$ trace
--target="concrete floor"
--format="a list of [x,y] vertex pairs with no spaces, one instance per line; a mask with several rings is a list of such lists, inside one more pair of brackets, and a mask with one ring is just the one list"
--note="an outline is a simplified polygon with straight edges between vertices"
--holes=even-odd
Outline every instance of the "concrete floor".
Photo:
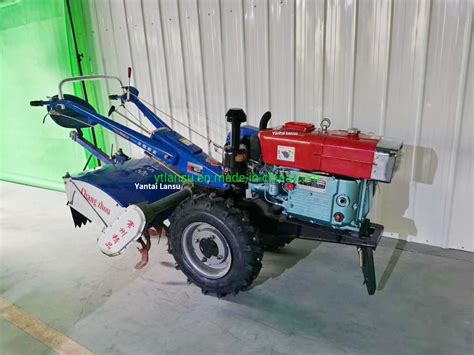
[[[140,272],[132,270],[139,254],[133,250],[115,258],[107,258],[100,253],[95,243],[99,228],[90,224],[80,229],[74,229],[64,194],[1,182],[0,245],[1,261],[0,298],[6,299],[93,352],[100,354],[195,354],[199,353],[317,354],[382,354],[473,354],[474,270],[473,255],[384,239],[375,254],[379,288],[375,296],[368,296],[363,285],[355,248],[298,240],[279,253],[266,253],[261,274],[251,291],[222,299],[202,295],[198,288],[187,284],[184,275],[173,268],[173,258],[166,253],[166,240],[152,247],[150,264]],[[0,354],[50,353],[54,351],[0,317]]]

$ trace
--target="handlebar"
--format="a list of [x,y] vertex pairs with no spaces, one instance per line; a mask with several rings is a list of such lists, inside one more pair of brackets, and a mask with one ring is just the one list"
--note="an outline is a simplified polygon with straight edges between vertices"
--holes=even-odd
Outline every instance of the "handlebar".
[[114,76],[100,75],[92,75],[90,76],[83,76],[67,78],[61,81],[59,85],[59,98],[63,100],[63,95],[62,86],[67,82],[90,81],[93,80],[102,80],[100,79],[114,80],[118,81],[120,85],[120,87],[123,87],[123,84],[119,77]]
[[44,105],[44,101],[40,100],[33,100],[35,101],[30,101],[30,106],[42,106]]

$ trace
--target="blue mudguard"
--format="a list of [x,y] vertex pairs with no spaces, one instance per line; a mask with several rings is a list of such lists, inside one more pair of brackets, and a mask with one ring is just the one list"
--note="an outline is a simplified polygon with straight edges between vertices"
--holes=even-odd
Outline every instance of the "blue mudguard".
[[111,197],[123,207],[127,207],[133,204],[138,204],[146,202],[152,203],[181,189],[181,185],[179,182],[167,183],[156,183],[156,176],[163,176],[166,171],[149,157],[145,157],[140,159],[130,159],[122,164],[112,165],[106,165],[100,168],[79,174],[71,175],[71,178],[76,181],[83,181],[96,187]]

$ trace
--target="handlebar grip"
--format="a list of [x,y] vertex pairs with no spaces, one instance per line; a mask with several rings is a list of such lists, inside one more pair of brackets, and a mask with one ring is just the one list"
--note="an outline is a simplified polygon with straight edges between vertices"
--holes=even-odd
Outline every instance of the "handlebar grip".
[[44,102],[41,100],[33,100],[35,101],[30,101],[30,106],[43,106]]

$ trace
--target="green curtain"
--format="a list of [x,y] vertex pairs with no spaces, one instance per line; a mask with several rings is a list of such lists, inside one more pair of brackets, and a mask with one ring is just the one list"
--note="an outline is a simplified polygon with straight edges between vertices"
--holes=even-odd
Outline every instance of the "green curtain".
[[[66,0],[66,10],[67,14],[66,18],[68,42],[72,76],[89,75],[104,74],[98,65],[98,60],[97,48],[95,47],[96,41],[93,34],[93,27],[91,9],[92,5],[89,0]],[[87,99],[90,104],[100,113],[104,115],[108,112],[108,106],[106,85],[104,81],[85,81],[86,97],[84,93],[84,86],[80,83],[71,84],[75,95]],[[96,144],[108,154],[111,140],[106,131],[99,126],[94,126]],[[91,142],[93,142],[92,133],[90,129],[83,129],[84,137]],[[92,168],[98,166],[98,160],[94,157],[89,163],[88,168]],[[80,55],[80,60],[82,69],[81,73],[77,56],[76,47]],[[67,7],[69,4],[69,11]],[[73,26],[71,24],[71,17]],[[73,31],[75,35],[73,38]]]
[[[0,179],[8,181],[59,190],[64,189],[61,177],[68,171],[72,173],[81,171],[86,161],[87,156],[82,148],[69,139],[69,130],[56,125],[48,116],[42,124],[42,118],[46,112],[45,108],[29,106],[29,100],[42,99],[57,94],[58,84],[63,78],[79,74],[70,28],[68,12],[64,0],[2,0],[0,4]],[[77,7],[88,6],[88,2],[72,1],[74,7],[72,12],[81,32],[79,47],[88,42],[86,29],[88,18],[85,10]],[[97,90],[91,86],[89,96],[92,106],[104,106],[97,98]],[[92,63],[95,50],[90,46],[81,48]],[[97,129],[98,144],[102,148],[106,145],[101,130]],[[76,95],[83,97],[82,88],[78,85],[73,88]],[[85,131],[85,136],[90,139],[90,133]],[[87,67],[94,69],[93,64]],[[95,165],[94,160],[89,167]],[[71,87],[68,92],[73,92]]]

